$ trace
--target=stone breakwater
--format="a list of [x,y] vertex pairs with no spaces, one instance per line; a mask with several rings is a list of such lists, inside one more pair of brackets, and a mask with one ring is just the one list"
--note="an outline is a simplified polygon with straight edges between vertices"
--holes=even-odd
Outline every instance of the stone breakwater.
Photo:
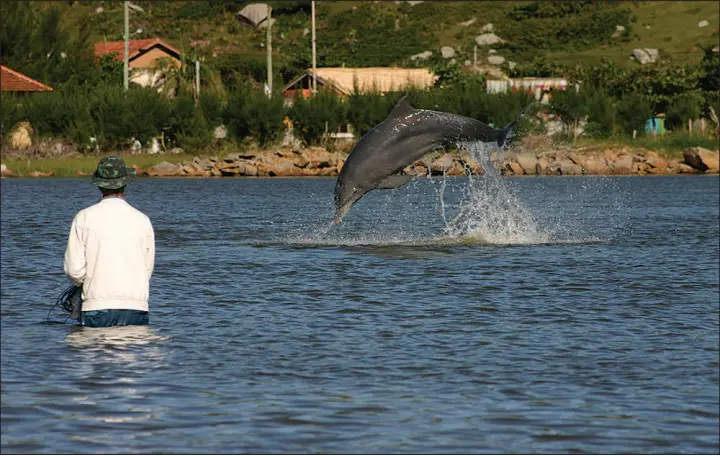
[[[718,173],[719,163],[718,152],[700,148],[687,149],[681,159],[667,158],[656,152],[639,149],[620,148],[607,150],[594,154],[581,153],[570,150],[560,150],[538,153],[526,152],[507,152],[495,155],[499,159],[494,161],[505,175],[622,175]],[[138,174],[154,177],[190,176],[195,177],[276,176],[280,177],[331,176],[338,175],[347,157],[345,153],[332,153],[320,148],[303,149],[281,149],[251,153],[233,153],[222,159],[214,157],[196,157],[191,161],[176,164],[164,162],[144,170],[137,168]],[[403,170],[403,174],[418,175],[442,175],[461,176],[470,173],[480,175],[484,173],[483,165],[466,152],[437,154],[425,157]]]
[[[535,175],[652,175],[718,173],[719,163],[719,152],[697,147],[686,150],[681,158],[670,158],[657,152],[625,147],[594,152],[560,149],[536,153],[526,148],[492,154],[492,163],[500,168],[502,174],[510,176]],[[126,161],[135,168],[139,176],[152,177],[312,177],[337,176],[345,163],[347,152],[331,152],[322,148],[293,149],[281,148],[277,149],[232,153],[223,158],[213,157],[198,157],[179,163],[164,161],[156,165],[142,169],[132,163],[132,157],[126,157]],[[471,173],[477,175],[484,174],[483,165],[466,152],[462,151],[457,153],[432,154],[421,159],[403,170],[403,174],[418,175],[443,175],[459,176]],[[12,177],[19,176],[2,164],[2,177]],[[51,177],[52,173],[33,172],[27,173],[26,177]],[[78,176],[86,176],[79,171]]]

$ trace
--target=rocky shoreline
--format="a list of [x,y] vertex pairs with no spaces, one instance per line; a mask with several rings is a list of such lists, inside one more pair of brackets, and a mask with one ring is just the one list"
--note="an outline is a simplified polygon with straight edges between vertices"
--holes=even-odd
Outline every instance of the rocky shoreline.
[[[697,147],[685,150],[682,158],[671,158],[654,151],[624,147],[591,152],[573,149],[568,147],[538,153],[521,147],[515,150],[494,153],[490,159],[507,176],[537,175],[542,176],[565,175],[661,175],[684,174],[716,174],[719,168],[719,152]],[[232,153],[223,158],[198,156],[180,163],[163,162],[143,169],[132,163],[132,156],[126,158],[140,177],[329,177],[338,175],[347,157],[347,152],[331,152],[323,148],[312,147],[303,149],[283,148]],[[440,175],[461,176],[470,173],[477,175],[484,174],[483,166],[467,152],[431,154],[402,170],[405,175]],[[33,172],[20,176],[2,164],[2,177],[50,177],[53,173]],[[78,171],[77,176],[88,175]]]

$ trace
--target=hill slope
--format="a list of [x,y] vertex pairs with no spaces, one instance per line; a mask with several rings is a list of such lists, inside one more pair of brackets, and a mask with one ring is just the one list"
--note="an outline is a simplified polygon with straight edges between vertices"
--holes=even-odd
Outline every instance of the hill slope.
[[[412,6],[406,2],[356,2],[317,2],[317,45],[319,66],[366,66],[411,65],[410,56],[428,50],[434,54],[431,60],[417,64],[428,65],[440,60],[440,46],[453,46],[459,63],[474,59],[475,38],[487,23],[494,24],[495,33],[508,42],[495,47],[499,55],[519,63],[539,59],[558,64],[599,63],[604,57],[621,66],[638,66],[629,57],[633,49],[639,47],[659,48],[661,60],[681,64],[699,62],[703,55],[701,46],[718,44],[719,2],[611,2],[607,3],[575,2],[425,2]],[[142,29],[134,38],[161,37],[179,48],[190,58],[204,57],[208,64],[229,73],[236,71],[252,74],[262,80],[265,69],[264,32],[242,24],[235,15],[247,2],[214,1],[174,2],[135,1],[145,11],[131,13],[131,30]],[[285,81],[310,64],[309,1],[273,1],[275,23],[273,29],[274,66]],[[123,31],[123,2],[66,2],[33,2],[40,7],[64,7],[64,22],[72,29],[89,18],[92,22],[91,41],[121,40]],[[625,21],[626,35],[611,39],[616,23]],[[478,47],[478,60],[482,63],[488,54],[486,47]],[[709,26],[698,27],[699,21],[709,21]],[[474,20],[469,26],[460,24]]]

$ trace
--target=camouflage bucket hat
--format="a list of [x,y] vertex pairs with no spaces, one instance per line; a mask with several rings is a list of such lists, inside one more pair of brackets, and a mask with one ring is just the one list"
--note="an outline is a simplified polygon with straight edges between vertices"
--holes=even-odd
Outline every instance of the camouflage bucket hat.
[[134,180],[136,176],[135,169],[126,167],[124,160],[118,156],[109,156],[101,159],[95,172],[92,177],[92,183],[102,188],[109,189],[118,189],[125,186],[129,182]]

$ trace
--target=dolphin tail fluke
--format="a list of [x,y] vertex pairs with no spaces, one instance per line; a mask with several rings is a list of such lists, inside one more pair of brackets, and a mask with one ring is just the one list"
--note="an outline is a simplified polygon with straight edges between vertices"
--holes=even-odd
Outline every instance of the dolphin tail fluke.
[[512,132],[513,128],[518,121],[526,114],[530,107],[535,105],[535,101],[526,106],[520,114],[500,131],[500,135],[498,141],[498,146],[503,147],[511,136],[512,138]]

